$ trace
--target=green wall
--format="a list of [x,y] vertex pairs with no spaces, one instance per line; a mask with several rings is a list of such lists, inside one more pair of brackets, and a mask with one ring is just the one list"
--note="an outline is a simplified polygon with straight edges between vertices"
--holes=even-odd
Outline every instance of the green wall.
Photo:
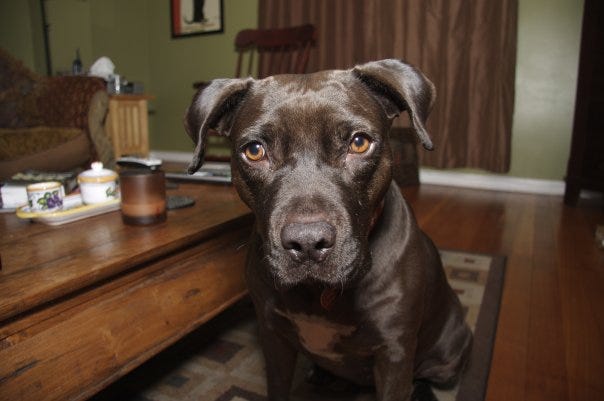
[[553,179],[564,179],[570,149],[579,55],[583,0],[519,0],[519,13],[515,107],[512,140],[512,159],[510,175],[514,176]]
[[[150,106],[151,149],[157,150],[192,151],[192,143],[185,135],[182,126],[183,113],[193,94],[192,81],[232,76],[235,63],[233,42],[236,31],[257,25],[257,0],[224,0],[224,34],[195,36],[181,39],[171,39],[169,4],[168,0],[47,0],[51,29],[53,70],[69,70],[76,48],[80,47],[85,68],[100,56],[109,56],[115,64],[117,72],[129,79],[143,82],[147,92],[155,97]],[[519,0],[519,9],[516,93],[512,145],[512,176],[540,178],[560,180],[564,178],[570,145],[577,74],[582,8],[583,0]],[[18,1],[0,0],[0,45],[24,60],[25,64],[41,73],[45,71],[37,0]]]
[[125,2],[117,0],[51,0],[47,3],[48,19],[51,24],[51,50],[54,71],[68,71],[75,54],[75,49],[79,47],[83,63],[87,69],[100,56],[108,56],[116,66],[115,71],[129,80],[143,82],[146,93],[155,97],[150,103],[150,148],[157,150],[192,150],[192,143],[184,133],[182,123],[183,114],[194,93],[191,83],[201,80],[233,75],[235,61],[233,47],[234,36],[241,28],[257,26],[257,0],[224,0],[225,33],[221,34],[202,35],[172,40],[171,34],[169,2],[165,0],[130,0]]
[[0,46],[22,61],[26,66],[35,71],[44,74],[46,73],[45,55],[43,42],[42,19],[38,0],[21,0],[17,1],[9,0],[0,0]]
[[144,0],[115,1],[101,0],[48,0],[46,8],[49,24],[50,48],[54,73],[71,71],[71,64],[75,57],[76,49],[80,49],[80,55],[85,68],[89,68],[95,60],[102,56],[108,56],[116,66],[116,72],[132,80],[148,83],[150,79],[149,58],[150,60],[148,34],[149,26],[148,22],[149,8],[148,2]]
[[191,141],[184,132],[182,121],[186,107],[188,106],[194,93],[192,86],[193,82],[207,80],[220,77],[231,77],[234,73],[236,58],[233,45],[235,35],[240,29],[257,27],[257,0],[224,0],[224,34],[210,34],[174,39],[170,36],[170,16],[167,0],[154,0],[151,6],[148,31],[151,48],[149,92],[157,97],[152,106],[155,112],[152,123],[151,148],[155,150],[169,150],[192,151],[193,147]]

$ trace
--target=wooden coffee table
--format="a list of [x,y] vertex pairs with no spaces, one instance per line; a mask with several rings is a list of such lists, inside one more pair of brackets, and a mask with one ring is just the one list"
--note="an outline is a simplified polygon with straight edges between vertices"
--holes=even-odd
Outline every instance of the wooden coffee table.
[[246,245],[253,222],[249,209],[240,201],[231,185],[180,183],[177,189],[168,190],[168,194],[188,195],[196,199],[195,206],[168,212],[167,221],[158,225],[141,227],[123,225],[119,210],[58,226],[50,226],[19,219],[13,214],[0,214],[0,400],[34,400],[85,399],[173,343],[247,294],[243,274]]

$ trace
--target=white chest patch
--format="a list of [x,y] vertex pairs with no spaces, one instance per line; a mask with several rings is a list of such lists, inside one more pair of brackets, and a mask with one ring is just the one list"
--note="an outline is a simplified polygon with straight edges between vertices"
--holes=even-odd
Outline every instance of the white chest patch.
[[338,361],[342,359],[342,354],[335,350],[335,346],[344,338],[349,336],[356,330],[355,326],[344,325],[332,322],[320,316],[297,313],[289,313],[279,310],[275,310],[278,314],[288,319],[296,329],[301,344],[309,353],[334,361]]

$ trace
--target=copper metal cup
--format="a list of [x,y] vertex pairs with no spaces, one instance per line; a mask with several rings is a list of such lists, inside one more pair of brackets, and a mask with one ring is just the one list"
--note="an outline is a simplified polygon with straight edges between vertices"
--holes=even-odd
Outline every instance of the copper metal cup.
[[121,210],[123,223],[134,225],[145,225],[158,223],[166,220],[166,201],[165,178],[164,172],[160,170],[134,169],[120,171]]

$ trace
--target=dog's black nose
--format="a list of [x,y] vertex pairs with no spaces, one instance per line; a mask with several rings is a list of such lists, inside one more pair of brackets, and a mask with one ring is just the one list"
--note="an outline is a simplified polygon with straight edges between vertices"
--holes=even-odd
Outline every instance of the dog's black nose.
[[283,247],[296,262],[304,262],[310,260],[317,262],[322,262],[327,256],[334,245],[336,236],[335,229],[332,225],[324,221],[317,221],[315,222],[295,222],[287,224],[281,231],[281,239]]

